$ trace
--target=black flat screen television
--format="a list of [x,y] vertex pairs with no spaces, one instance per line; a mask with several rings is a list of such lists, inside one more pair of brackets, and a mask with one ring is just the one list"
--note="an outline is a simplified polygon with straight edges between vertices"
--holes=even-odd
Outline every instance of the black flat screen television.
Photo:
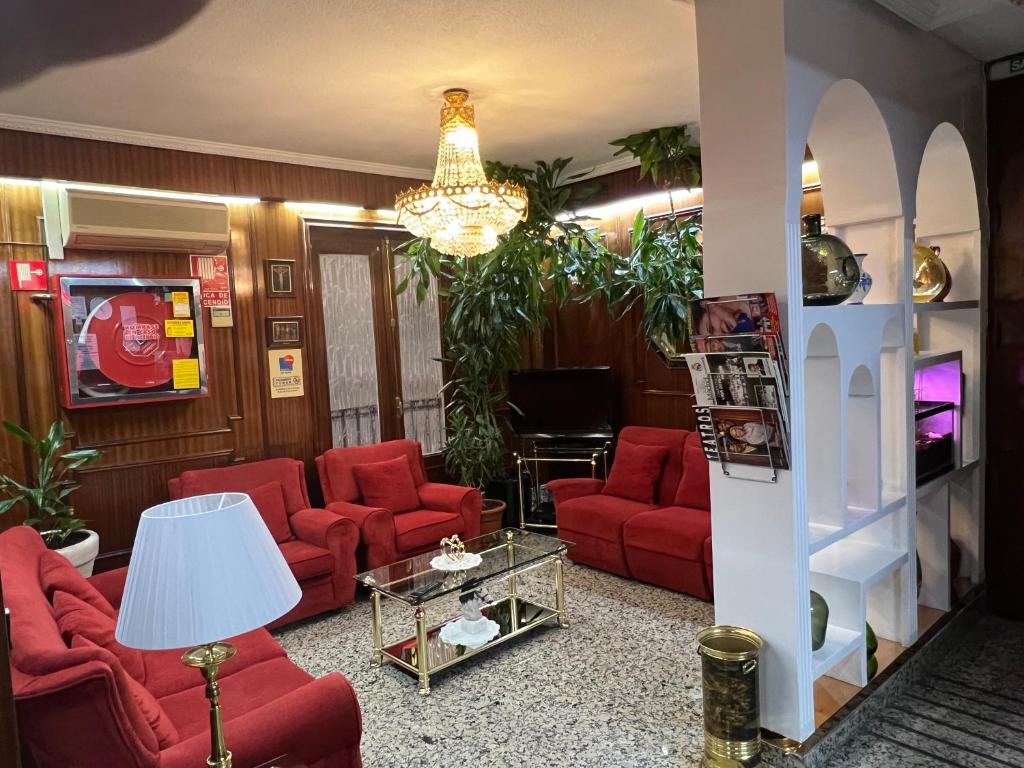
[[588,367],[513,370],[509,372],[508,398],[510,405],[510,419],[513,430],[518,434],[560,434],[607,433],[612,431],[612,376],[610,367]]

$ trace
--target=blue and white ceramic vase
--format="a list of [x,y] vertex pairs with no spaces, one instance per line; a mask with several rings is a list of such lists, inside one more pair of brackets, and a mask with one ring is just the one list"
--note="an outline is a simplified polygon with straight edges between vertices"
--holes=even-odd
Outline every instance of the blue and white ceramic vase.
[[873,281],[871,275],[864,270],[863,262],[867,255],[864,253],[853,254],[858,266],[860,275],[859,282],[854,291],[849,298],[847,303],[852,304],[863,304],[864,300],[872,287]]

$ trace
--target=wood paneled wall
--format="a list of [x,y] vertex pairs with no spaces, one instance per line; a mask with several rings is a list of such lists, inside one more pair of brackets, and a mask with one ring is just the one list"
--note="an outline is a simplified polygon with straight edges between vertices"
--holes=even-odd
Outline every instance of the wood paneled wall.
[[1024,621],[1024,592],[1021,588],[1020,544],[1024,539],[1024,488],[1017,477],[1024,462],[1024,444],[1017,436],[1015,425],[1024,420],[1024,400],[1021,396],[1024,370],[1024,149],[1020,127],[1024,118],[1024,75],[989,83],[988,102],[988,171],[990,226],[988,297],[989,316],[987,390],[987,458],[985,528],[985,563],[989,603],[994,612]]
[[[212,328],[204,311],[211,394],[208,398],[169,403],[145,404],[64,411],[59,407],[52,309],[46,302],[33,302],[28,293],[9,290],[7,260],[41,258],[42,249],[28,244],[40,242],[41,201],[38,187],[0,184],[0,318],[0,415],[39,433],[63,413],[76,446],[101,448],[103,460],[81,473],[82,488],[73,497],[77,509],[101,537],[100,569],[126,564],[140,511],[167,498],[167,480],[188,469],[280,456],[304,459],[312,472],[312,459],[326,447],[318,433],[313,405],[323,384],[309,356],[323,330],[307,322],[305,369],[306,397],[274,400],[269,398],[264,318],[270,315],[310,315],[319,298],[305,265],[304,230],[301,218],[278,202],[283,199],[335,202],[378,208],[392,206],[394,193],[419,182],[415,180],[0,130],[0,175],[107,183],[163,189],[261,197],[266,203],[232,206],[229,256],[234,315],[233,328]],[[187,254],[68,252],[65,261],[50,261],[50,273],[184,277],[190,274]],[[266,298],[263,261],[276,258],[296,259],[296,298]],[[32,459],[18,442],[0,435],[0,471],[24,478]],[[0,519],[0,529],[19,521],[13,514]],[[311,476],[311,492],[317,493],[317,484]]]

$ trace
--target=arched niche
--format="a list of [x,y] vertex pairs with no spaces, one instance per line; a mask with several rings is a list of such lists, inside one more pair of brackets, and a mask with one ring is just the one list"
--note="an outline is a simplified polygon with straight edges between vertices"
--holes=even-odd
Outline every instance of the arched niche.
[[842,386],[838,342],[834,332],[827,324],[821,323],[812,329],[807,342],[805,366],[806,437],[807,455],[807,504],[812,540],[826,536],[843,526],[845,518],[842,475],[842,441],[838,438],[842,433]]
[[847,502],[852,514],[859,512],[870,512],[879,508],[881,491],[880,478],[880,415],[878,390],[874,378],[868,368],[862,365],[854,369],[848,384],[847,422],[846,426],[847,442]]
[[926,245],[940,247],[940,254],[952,277],[952,287],[946,301],[978,299],[980,295],[980,272],[981,242],[979,204],[972,163],[968,149],[959,131],[950,123],[943,123],[935,128],[923,152],[918,178],[916,198],[915,238]]
[[844,79],[834,83],[823,95],[809,129],[807,145],[816,163],[820,184],[825,223],[828,231],[844,240],[855,253],[867,253],[863,266],[874,278],[874,286],[866,301],[870,303],[894,303],[898,301],[903,253],[901,245],[903,210],[895,159],[889,131],[877,104],[865,88],[854,80]]

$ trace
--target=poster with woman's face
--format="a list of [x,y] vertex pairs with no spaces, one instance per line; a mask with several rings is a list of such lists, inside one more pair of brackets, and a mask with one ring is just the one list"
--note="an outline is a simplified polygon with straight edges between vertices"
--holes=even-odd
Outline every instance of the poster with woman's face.
[[779,329],[779,321],[777,308],[773,294],[751,294],[749,295],[698,299],[690,302],[691,327],[695,336],[725,336],[739,334],[766,333],[777,333]]
[[787,469],[789,465],[785,447],[785,438],[778,411],[764,408],[744,408],[712,407],[710,410],[722,461],[749,464],[759,466],[772,466],[778,469]]

